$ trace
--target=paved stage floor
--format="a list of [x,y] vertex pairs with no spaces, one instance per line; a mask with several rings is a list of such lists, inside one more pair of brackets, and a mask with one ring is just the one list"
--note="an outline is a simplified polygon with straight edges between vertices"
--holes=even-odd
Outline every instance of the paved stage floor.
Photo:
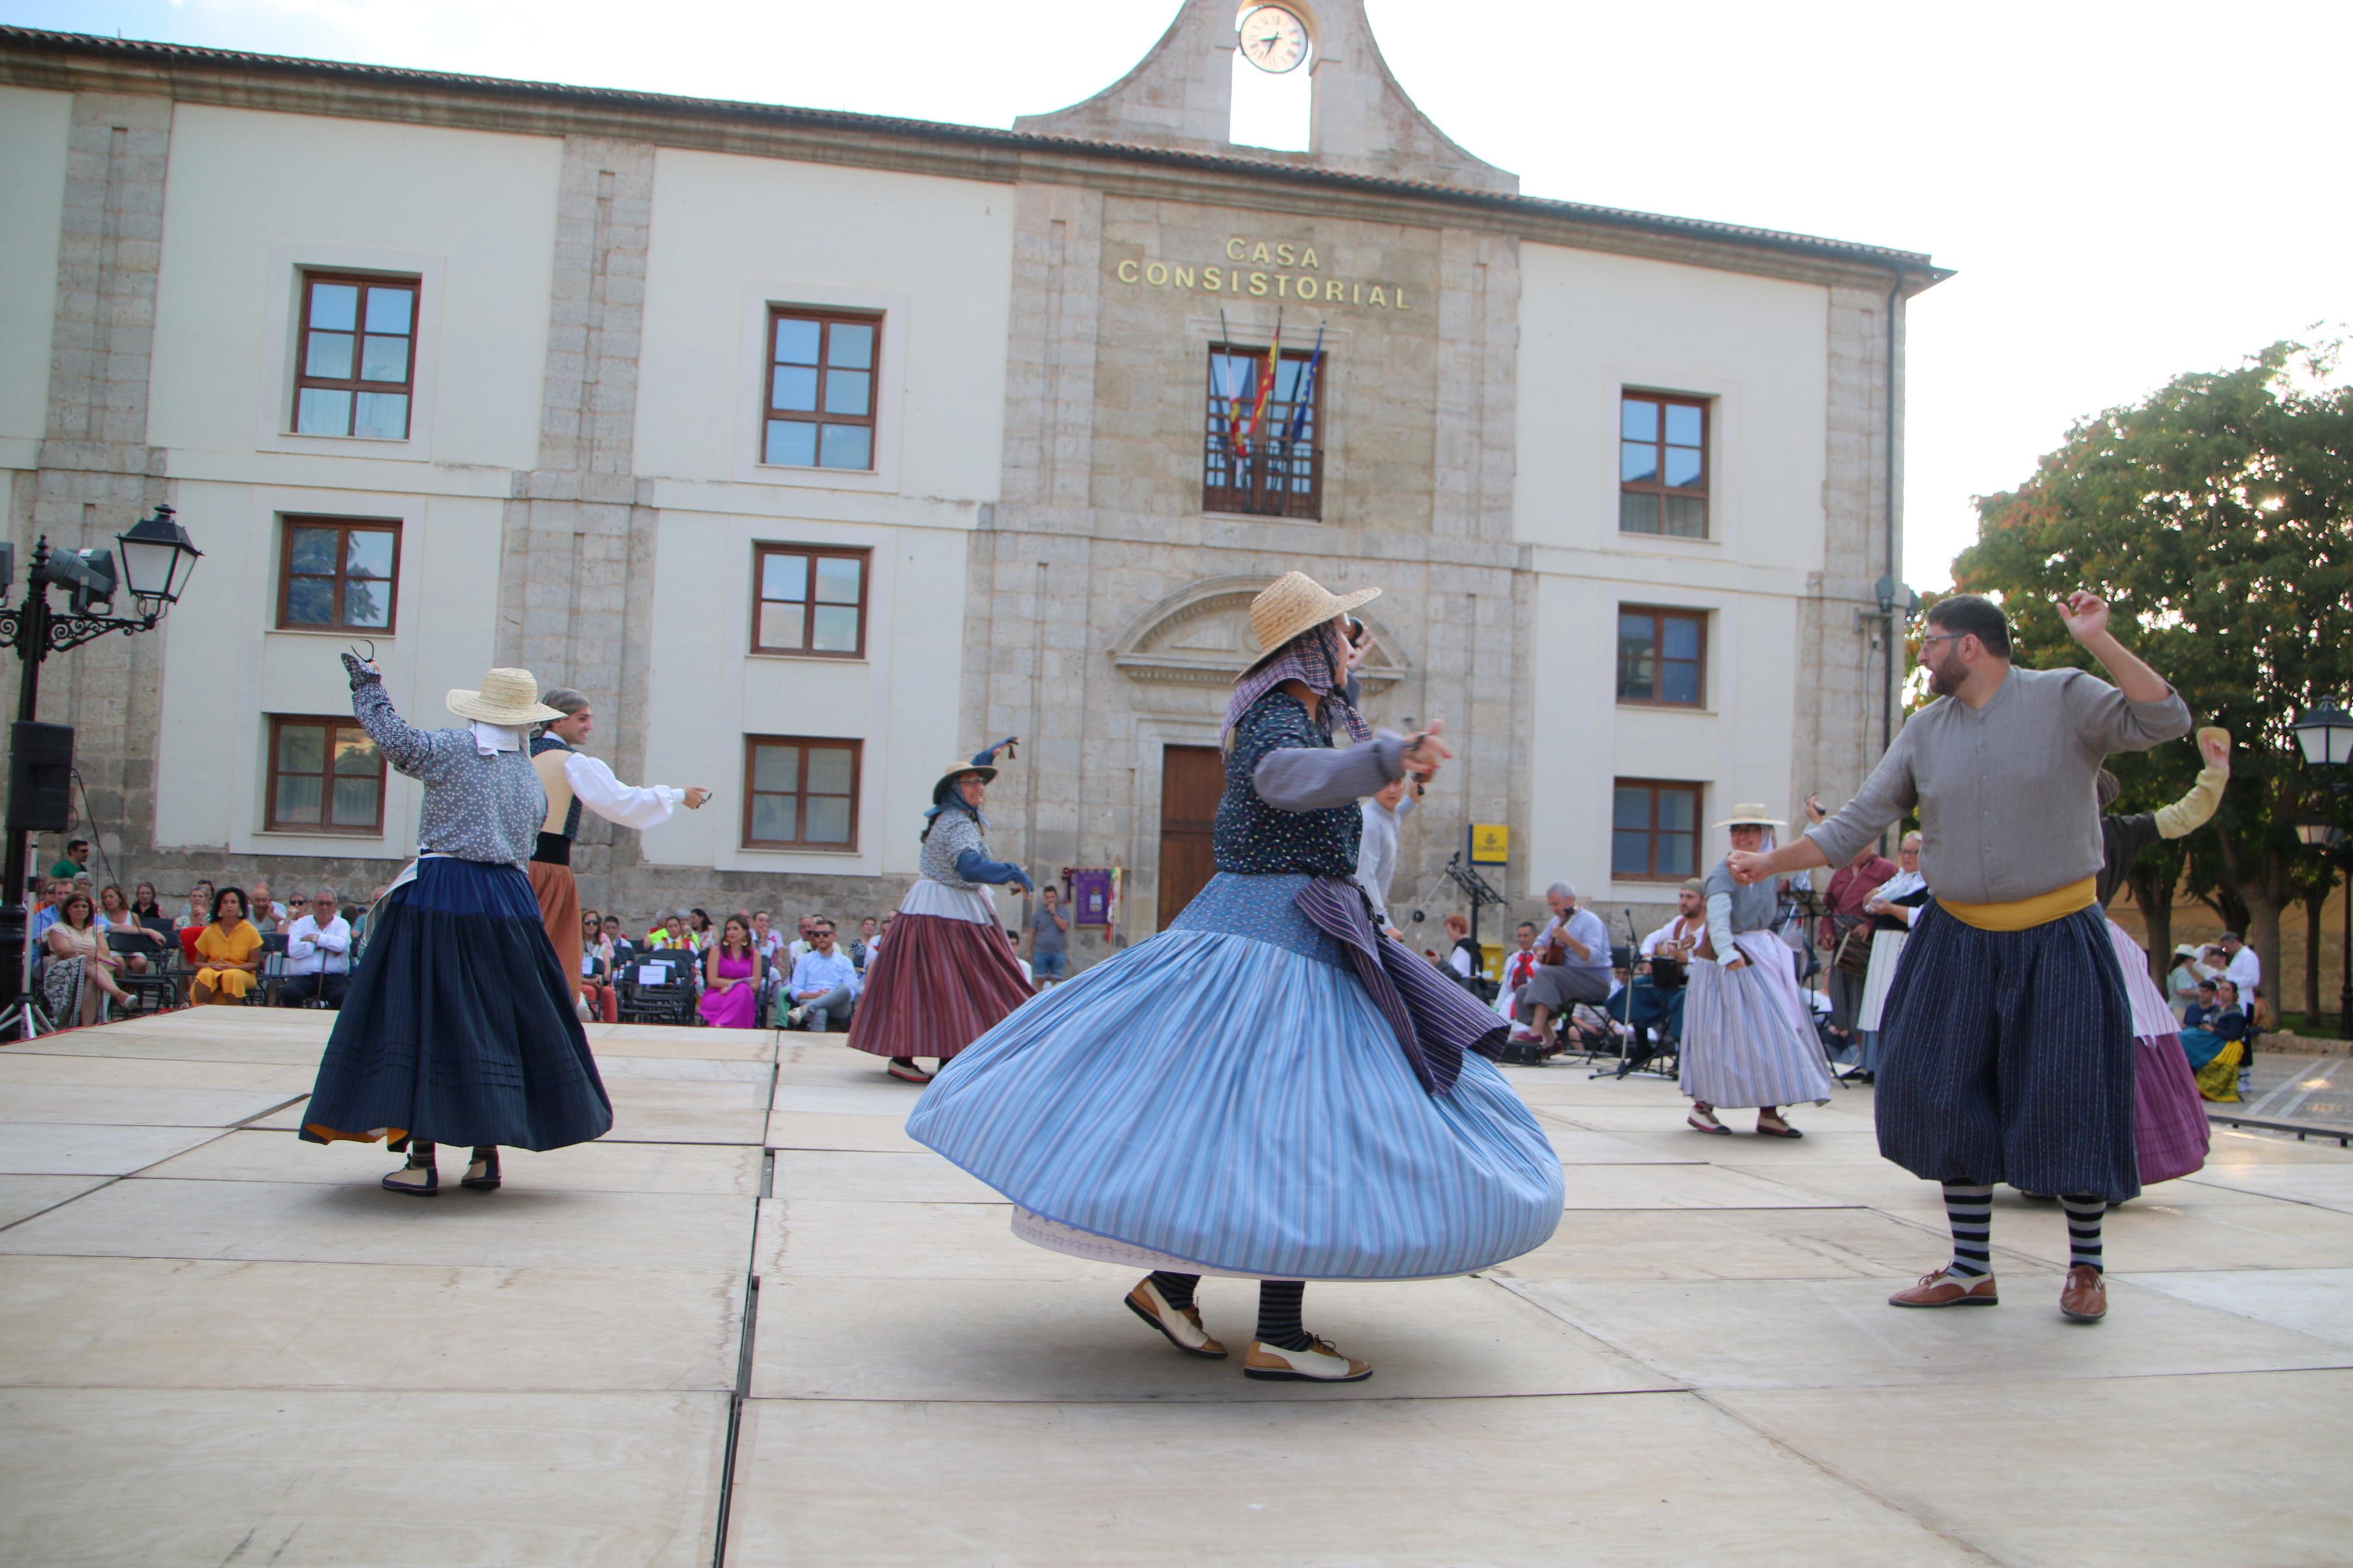
[[[445,1192],[427,1202],[380,1193],[381,1148],[300,1144],[293,1132],[327,1022],[320,1014],[215,1007],[0,1047],[0,1561],[12,1564],[710,1564],[723,1529],[727,1564],[1461,1563],[2324,1564],[2353,1558],[2353,1155],[2335,1145],[2219,1132],[2212,1164],[2111,1216],[2111,1320],[2089,1328],[2059,1318],[2063,1216],[2008,1194],[1996,1204],[1998,1310],[1901,1313],[1883,1296],[1947,1255],[1937,1192],[1878,1159],[1867,1089],[1792,1113],[1803,1142],[1689,1133],[1671,1084],[1510,1068],[1567,1164],[1567,1214],[1546,1248],[1477,1279],[1309,1289],[1308,1322],[1379,1369],[1345,1389],[1258,1384],[1171,1351],[1120,1307],[1130,1276],[1017,1243],[997,1195],[908,1141],[900,1128],[917,1093],[828,1037],[600,1026],[592,1037],[617,1109],[608,1140],[548,1154],[510,1153],[501,1193]],[[1246,1341],[1255,1298],[1247,1282],[1208,1280],[1202,1298],[1211,1331]]]

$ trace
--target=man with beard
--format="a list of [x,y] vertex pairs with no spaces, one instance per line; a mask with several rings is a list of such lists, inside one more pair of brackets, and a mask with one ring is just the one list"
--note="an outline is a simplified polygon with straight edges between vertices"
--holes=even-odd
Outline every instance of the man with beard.
[[2008,625],[1999,607],[1977,595],[1954,595],[1930,609],[1920,655],[1938,700],[1914,716],[1849,805],[1787,847],[1729,857],[1739,881],[1844,862],[1916,805],[1923,826],[1922,868],[1936,900],[1919,917],[1884,1005],[1877,1115],[1881,1152],[1920,1176],[1941,1182],[1955,1243],[1953,1260],[1889,1299],[1892,1305],[1920,1308],[1996,1303],[1988,1242],[1992,1184],[2061,1194],[2070,1220],[2071,1260],[2059,1306],[2069,1320],[2096,1322],[2105,1312],[2100,1222],[2106,1205],[2137,1194],[2133,1014],[2095,894],[2104,856],[2094,780],[2107,753],[2147,749],[2189,732],[2192,720],[2179,694],[2109,632],[2107,603],[2080,589],[2060,606],[2068,631],[2117,681],[2114,688],[2080,668],[2014,668]]
[[1686,988],[1679,979],[1672,985],[1660,986],[1653,961],[1669,960],[1679,965],[1688,963],[1706,922],[1704,885],[1698,879],[1688,879],[1679,886],[1677,915],[1642,939],[1638,949],[1636,974],[1625,989],[1610,1000],[1610,1010],[1632,1028],[1635,1043],[1630,1065],[1638,1065],[1653,1054],[1650,1033],[1654,1029],[1679,1041],[1683,1033]]

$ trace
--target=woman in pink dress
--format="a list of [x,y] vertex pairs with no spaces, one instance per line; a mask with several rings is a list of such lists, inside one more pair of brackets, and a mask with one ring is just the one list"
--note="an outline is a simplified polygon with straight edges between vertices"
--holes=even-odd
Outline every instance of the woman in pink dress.
[[699,1005],[706,1023],[715,1027],[749,1028],[757,1026],[762,959],[752,939],[749,920],[740,913],[726,918],[719,940],[705,950],[704,988]]

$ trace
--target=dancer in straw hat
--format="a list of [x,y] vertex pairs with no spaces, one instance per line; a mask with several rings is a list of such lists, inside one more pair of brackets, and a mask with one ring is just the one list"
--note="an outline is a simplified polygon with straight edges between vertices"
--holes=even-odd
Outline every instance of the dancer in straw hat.
[[[1770,930],[1778,899],[1771,884],[1742,885],[1725,861],[1719,861],[1704,880],[1705,935],[1690,972],[1680,1064],[1680,1087],[1694,1101],[1687,1124],[1704,1133],[1729,1134],[1715,1110],[1756,1107],[1757,1135],[1790,1139],[1803,1136],[1781,1116],[1781,1106],[1803,1100],[1827,1101],[1832,1088],[1828,1064],[1795,976],[1789,948]],[[1767,816],[1762,804],[1742,804],[1717,828],[1728,828],[1734,851],[1769,850],[1782,821]]]
[[[1340,617],[1377,590],[1338,596],[1293,572],[1257,596],[1250,617],[1264,655],[1240,678],[1225,721],[1226,788],[1215,819],[1216,876],[1168,929],[1042,995],[977,1041],[925,1092],[908,1131],[1013,1200],[1016,1235],[1056,1250],[1148,1269],[1124,1305],[1188,1356],[1223,1360],[1227,1348],[1206,1331],[1194,1290],[1204,1272],[1260,1279],[1258,1325],[1242,1370],[1259,1379],[1345,1383],[1372,1371],[1303,1327],[1302,1297],[1307,1279],[1393,1279],[1463,1274],[1529,1251],[1549,1237],[1562,1213],[1562,1167],[1534,1119],[1494,1067],[1507,1026],[1433,967],[1381,933],[1355,874],[1363,817],[1356,802],[1409,772],[1429,776],[1449,754],[1438,733],[1376,737],[1347,699]],[[1335,723],[1356,743],[1335,750]]]
[[918,879],[902,900],[882,951],[870,968],[847,1042],[854,1048],[887,1058],[890,1076],[924,1084],[934,1076],[918,1066],[917,1058],[935,1058],[944,1065],[1032,995],[987,888],[1008,883],[1032,891],[1031,879],[1019,867],[992,859],[984,837],[986,789],[997,775],[997,752],[1012,759],[1018,738],[1008,738],[945,770],[936,782],[921,839]]
[[491,669],[479,690],[451,690],[447,706],[469,726],[422,732],[396,714],[375,666],[346,653],[354,715],[394,768],[424,783],[417,858],[370,911],[367,945],[324,1053],[300,1135],[309,1142],[385,1140],[407,1163],[382,1179],[386,1190],[420,1196],[437,1193],[436,1146],[447,1142],[472,1148],[462,1186],[483,1191],[501,1185],[500,1144],[543,1151],[597,1138],[611,1128],[611,1107],[573,1005],[574,980],[560,965],[523,869],[546,812],[545,794],[523,750],[524,728],[562,715],[537,701],[537,684],[527,670]]

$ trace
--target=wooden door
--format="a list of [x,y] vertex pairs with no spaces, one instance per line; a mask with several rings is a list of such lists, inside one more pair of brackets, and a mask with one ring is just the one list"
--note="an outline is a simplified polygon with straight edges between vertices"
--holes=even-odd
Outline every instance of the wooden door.
[[1214,818],[1225,784],[1223,762],[1218,747],[1169,746],[1164,750],[1158,883],[1158,929],[1166,930],[1215,873],[1212,842]]

